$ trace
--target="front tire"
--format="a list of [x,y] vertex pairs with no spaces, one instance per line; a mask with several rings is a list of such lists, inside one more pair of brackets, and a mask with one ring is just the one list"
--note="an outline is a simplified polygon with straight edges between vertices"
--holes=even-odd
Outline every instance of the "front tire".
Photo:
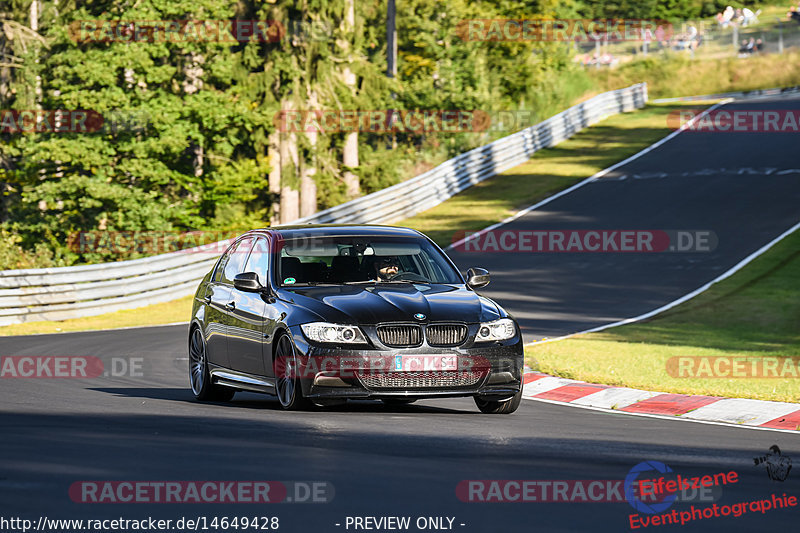
[[228,401],[232,399],[235,393],[235,389],[219,386],[212,384],[208,367],[208,362],[205,343],[202,333],[199,327],[195,327],[192,331],[189,342],[189,376],[191,389],[196,399],[200,401]]
[[289,336],[285,334],[278,339],[275,353],[276,383],[276,391],[281,407],[285,410],[294,411],[307,409],[313,404],[303,396],[302,388],[299,376],[299,367],[296,352]]
[[521,402],[522,396],[522,389],[517,394],[506,400],[499,401],[485,400],[478,397],[474,397],[474,401],[481,412],[487,414],[510,414],[516,411]]

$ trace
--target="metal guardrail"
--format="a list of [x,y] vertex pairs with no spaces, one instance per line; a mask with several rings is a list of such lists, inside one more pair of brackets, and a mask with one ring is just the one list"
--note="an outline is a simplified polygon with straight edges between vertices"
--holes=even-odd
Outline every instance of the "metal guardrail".
[[795,87],[776,88],[737,92],[720,93],[716,94],[667,98],[651,100],[651,103],[657,104],[681,102],[716,100],[728,98],[744,99],[763,98],[767,98],[776,96],[791,95],[800,92],[800,86],[793,86]]
[[[168,301],[191,294],[212,265],[226,241],[138,260],[57,268],[0,271],[0,326],[31,321],[58,320],[95,315]],[[552,146],[608,116],[643,107],[648,100],[646,83],[601,94],[568,109],[540,123],[460,155],[412,179],[299,220],[294,223],[345,223],[374,224],[395,222],[432,208],[458,193],[484,180],[527,161],[540,149]]]

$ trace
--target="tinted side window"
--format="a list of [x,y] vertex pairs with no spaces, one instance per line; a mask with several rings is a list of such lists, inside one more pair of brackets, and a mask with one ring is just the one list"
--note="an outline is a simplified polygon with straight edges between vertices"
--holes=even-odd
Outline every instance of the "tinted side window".
[[238,274],[244,272],[243,267],[247,259],[254,240],[252,237],[246,237],[239,242],[229,253],[230,256],[225,265],[223,271],[222,282],[232,284],[234,277]]
[[268,264],[270,255],[269,252],[269,241],[263,237],[259,237],[256,241],[251,252],[246,266],[243,271],[246,272],[253,272],[257,273],[261,284],[265,286],[268,284]]
[[232,248],[225,253],[217,264],[216,268],[212,277],[212,281],[216,282],[220,282],[222,278],[222,274],[229,259],[231,254]]

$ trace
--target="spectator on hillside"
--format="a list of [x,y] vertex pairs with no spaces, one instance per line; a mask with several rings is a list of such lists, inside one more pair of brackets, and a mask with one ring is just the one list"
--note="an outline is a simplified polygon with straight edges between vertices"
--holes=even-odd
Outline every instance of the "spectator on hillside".
[[755,43],[755,51],[759,53],[761,53],[762,52],[764,48],[764,44],[762,39],[757,39]]
[[756,49],[756,44],[754,39],[750,37],[750,40],[743,40],[740,48],[738,57],[742,58],[747,57],[754,53]]
[[663,25],[659,25],[656,29],[655,34],[655,38],[658,44],[660,49],[668,46],[667,39],[666,31]]
[[742,11],[742,26],[747,26],[758,22],[757,14],[761,12],[755,13],[749,8],[744,8]]
[[741,45],[738,51],[738,52],[740,56],[741,57],[746,54],[747,54],[747,46],[748,42],[745,38],[743,41],[742,39]]
[[703,43],[704,39],[703,33],[702,32],[697,35],[697,36],[695,40],[694,40],[692,44],[693,44],[692,50],[693,52],[699,48]]
[[722,21],[721,26],[724,28],[731,24],[732,21],[735,14],[734,10],[731,6],[727,6],[722,15]]
[[787,18],[788,18],[797,22],[800,23],[800,11],[798,7],[792,6],[787,14]]

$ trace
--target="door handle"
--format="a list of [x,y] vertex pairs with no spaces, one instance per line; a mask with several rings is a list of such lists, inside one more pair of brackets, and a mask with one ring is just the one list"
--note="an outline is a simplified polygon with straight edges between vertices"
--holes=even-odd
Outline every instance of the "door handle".
[[207,297],[206,295],[203,299],[206,304],[209,304],[211,301],[211,297],[209,294]]
[[231,310],[235,309],[235,301],[231,301],[225,305],[226,310],[232,311]]

